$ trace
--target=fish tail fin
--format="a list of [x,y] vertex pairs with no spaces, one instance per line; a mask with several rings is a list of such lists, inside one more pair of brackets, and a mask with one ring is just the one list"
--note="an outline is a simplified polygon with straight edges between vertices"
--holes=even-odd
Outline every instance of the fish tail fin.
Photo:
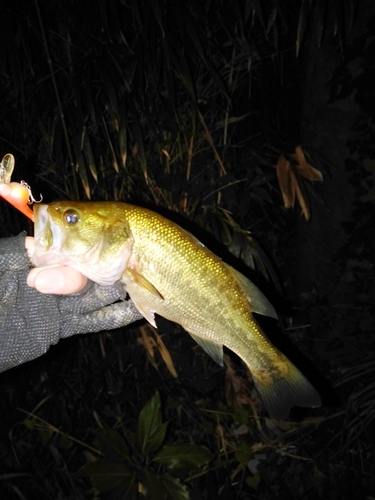
[[285,419],[288,415],[292,407],[296,406],[307,407],[316,407],[321,406],[321,398],[316,390],[306,378],[290,361],[286,359],[282,370],[275,370],[266,374],[262,371],[257,370],[252,372],[255,385],[261,397],[263,403],[270,416],[277,420]]

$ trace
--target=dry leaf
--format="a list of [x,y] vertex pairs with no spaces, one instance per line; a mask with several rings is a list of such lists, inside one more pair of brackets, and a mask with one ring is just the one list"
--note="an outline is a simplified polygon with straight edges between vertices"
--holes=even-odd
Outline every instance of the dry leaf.
[[295,154],[291,155],[292,159],[296,162],[296,166],[299,174],[312,182],[317,181],[323,181],[323,176],[321,172],[313,167],[312,165],[308,163],[306,159],[303,151],[301,146],[297,146],[295,149]]
[[283,199],[284,205],[286,209],[294,207],[295,199],[295,194],[291,186],[290,169],[291,166],[289,161],[286,159],[284,155],[281,155],[277,163],[276,167],[276,171],[279,185]]
[[[157,330],[150,325],[143,326],[139,330],[141,335],[138,339],[138,343],[142,345],[146,349],[148,356],[149,360],[154,368],[158,369],[157,364],[155,358],[155,348],[157,348],[168,370],[174,378],[178,377],[176,370],[173,363],[172,358],[160,335],[158,334]],[[151,330],[155,337],[156,341],[147,333]]]
[[295,163],[289,161],[284,155],[280,155],[276,167],[277,177],[285,208],[294,208],[295,201],[296,197],[301,208],[302,212],[306,220],[310,220],[310,211],[308,202],[301,189],[298,178],[299,175],[310,181],[323,181],[323,176],[321,172],[313,167],[307,160],[301,146],[297,146],[295,149],[295,154],[291,155],[291,157]]
[[291,170],[291,181],[293,186],[293,190],[295,193],[298,201],[301,207],[302,212],[304,216],[307,221],[310,219],[310,212],[308,204],[308,201],[304,196],[299,185],[295,170]]
[[178,375],[175,369],[172,358],[170,354],[161,337],[155,329],[152,329],[155,337],[156,339],[156,343],[162,358],[168,370],[173,377],[177,379]]
[[155,347],[157,347],[155,342],[153,338],[148,335],[146,327],[140,327],[139,329],[141,336],[137,340],[139,344],[143,345],[143,346],[147,352],[149,361],[156,370],[158,369],[157,364],[155,360],[155,356],[154,351]]

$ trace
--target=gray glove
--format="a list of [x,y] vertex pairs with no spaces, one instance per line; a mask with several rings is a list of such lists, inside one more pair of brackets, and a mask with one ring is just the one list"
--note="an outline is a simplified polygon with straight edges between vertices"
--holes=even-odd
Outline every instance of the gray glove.
[[30,263],[25,248],[25,233],[16,237],[0,239],[0,372],[40,356],[45,353],[52,344],[56,344],[60,339],[76,334],[95,332],[122,327],[143,317],[130,300],[114,304],[114,302],[126,299],[126,291],[120,282],[104,287],[91,282],[79,293],[68,295],[43,294],[26,284],[26,278],[30,270]]

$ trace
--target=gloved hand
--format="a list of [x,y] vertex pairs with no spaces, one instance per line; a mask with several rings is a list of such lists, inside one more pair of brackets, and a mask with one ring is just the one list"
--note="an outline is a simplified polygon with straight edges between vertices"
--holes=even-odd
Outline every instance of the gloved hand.
[[124,301],[127,293],[119,281],[112,286],[104,287],[90,281],[81,292],[69,295],[43,294],[25,284],[30,268],[30,263],[25,248],[25,234],[12,238],[0,239],[0,372],[40,356],[45,353],[52,344],[56,344],[60,339],[76,334],[96,332],[120,327],[142,318],[142,316],[130,300]]

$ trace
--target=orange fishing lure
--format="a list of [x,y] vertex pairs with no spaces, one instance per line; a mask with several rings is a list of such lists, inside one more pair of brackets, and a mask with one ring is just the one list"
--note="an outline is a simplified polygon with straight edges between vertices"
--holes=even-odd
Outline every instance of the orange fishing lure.
[[14,182],[10,182],[11,177],[14,167],[15,160],[12,154],[6,154],[0,164],[0,196],[2,197],[25,215],[34,222],[34,214],[29,205],[31,196],[30,189],[26,184]]

